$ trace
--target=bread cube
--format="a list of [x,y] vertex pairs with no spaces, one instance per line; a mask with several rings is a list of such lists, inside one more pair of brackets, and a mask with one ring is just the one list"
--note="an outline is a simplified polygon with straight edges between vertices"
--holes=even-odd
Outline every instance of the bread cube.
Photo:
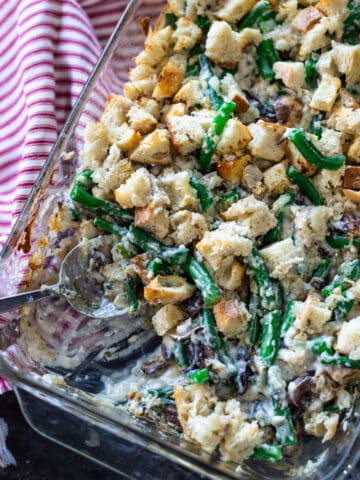
[[298,330],[307,334],[317,334],[322,332],[324,327],[325,323],[329,321],[331,317],[332,313],[330,309],[318,298],[309,294],[305,302],[304,301],[298,310],[297,309],[295,320],[293,326]]
[[344,178],[343,185],[345,189],[360,190],[360,166],[347,166],[346,165]]
[[184,312],[178,307],[169,303],[168,305],[165,305],[158,310],[152,318],[152,323],[154,327],[156,334],[160,336],[163,336],[170,330],[178,324],[182,322],[185,318]]
[[124,208],[145,207],[149,202],[151,198],[153,189],[152,182],[152,176],[146,168],[139,168],[129,177],[125,183],[121,184],[119,188],[114,191],[116,201]]
[[304,425],[306,433],[307,433],[316,437],[323,438],[323,442],[331,440],[335,436],[337,428],[339,421],[339,415],[336,413],[331,413],[323,411],[319,412],[310,412],[304,414]]
[[355,45],[339,44],[334,42],[332,48],[332,57],[336,65],[338,70],[341,74],[345,74],[347,86],[352,86],[360,80],[360,71],[359,67],[360,61],[360,45]]
[[226,0],[221,9],[216,12],[216,16],[222,20],[224,20],[230,23],[235,23],[243,17],[246,13],[252,9],[256,2],[256,0]]
[[328,122],[329,127],[342,132],[353,135],[358,135],[360,128],[360,108],[357,109],[344,107],[340,107],[335,109],[331,116],[329,117]]
[[216,169],[218,174],[225,180],[232,183],[236,184],[240,184],[242,180],[245,166],[251,161],[251,155],[244,155],[240,157],[230,161],[222,161],[216,162]]
[[139,132],[130,127],[127,123],[123,123],[121,126],[108,129],[108,136],[111,142],[116,144],[121,151],[128,152],[134,149],[138,144],[140,140],[141,136]]
[[216,147],[216,153],[220,155],[224,155],[229,154],[236,155],[240,154],[242,150],[251,140],[252,136],[247,127],[239,120],[234,118],[230,118],[227,122],[223,132],[218,143]]
[[337,30],[338,26],[338,19],[336,16],[332,17],[325,17],[327,16],[321,18],[317,24],[303,35],[300,49],[299,54],[300,60],[304,60],[314,51],[327,47],[330,43],[330,39],[327,35],[328,33],[331,34]]
[[197,105],[201,105],[205,98],[202,92],[201,85],[199,80],[189,80],[180,88],[176,94],[173,99],[176,102],[185,102],[188,108]]
[[360,360],[360,315],[359,317],[354,318],[348,322],[343,323],[338,334],[336,346],[336,350],[343,354],[348,355],[350,359],[356,360]]
[[213,277],[217,285],[227,290],[238,290],[244,284],[245,276],[245,269],[243,265],[237,260],[233,260],[231,264],[216,270],[217,271],[212,272]]
[[146,79],[142,80],[135,81],[124,83],[124,95],[128,98],[132,100],[137,100],[141,95],[151,96],[153,92],[156,85],[156,80],[150,79]]
[[296,14],[291,23],[291,24],[295,30],[305,33],[309,30],[322,18],[323,14],[316,7],[310,6],[303,9],[298,10],[297,14]]
[[313,108],[324,111],[329,112],[331,111],[333,107],[341,87],[341,80],[328,74],[324,74],[312,98],[310,105]]
[[197,239],[201,238],[203,234],[207,229],[207,225],[204,217],[202,214],[196,213],[186,210],[181,210],[171,215],[170,219],[170,223],[173,230],[171,237],[175,240],[176,244],[181,245],[186,245]]
[[129,110],[127,114],[128,121],[130,126],[136,131],[143,135],[149,133],[156,128],[157,124],[157,119],[150,113],[143,108],[138,105],[133,105]]
[[186,209],[196,209],[198,205],[198,201],[196,193],[189,183],[190,177],[189,173],[185,171],[175,173],[174,170],[166,169],[158,179],[162,187],[168,196],[169,197],[172,210],[175,211]]
[[179,54],[171,57],[163,68],[159,76],[158,82],[154,90],[152,96],[156,99],[172,98],[181,86],[185,76],[186,66],[186,58]]
[[135,208],[135,215],[134,222],[135,226],[140,227],[147,231],[154,236],[159,239],[166,237],[168,233],[170,224],[169,217],[169,213],[167,209],[162,205],[158,205],[156,198],[144,207],[139,207]]
[[97,123],[87,123],[84,133],[84,146],[81,155],[84,160],[85,165],[91,168],[95,169],[99,167],[105,159],[107,155],[108,148],[110,143],[108,136],[108,129],[103,123],[99,122]]
[[347,158],[352,162],[356,163],[360,163],[360,136],[354,138],[349,147],[347,154]]
[[276,78],[282,80],[285,85],[290,88],[295,90],[300,88],[304,85],[305,79],[305,74],[304,65],[302,62],[278,61],[273,64],[273,69]]
[[178,152],[182,155],[187,155],[201,148],[205,134],[205,130],[200,123],[197,118],[191,115],[167,115],[166,119],[166,123],[171,136],[172,142]]
[[251,317],[244,303],[239,301],[229,300],[222,300],[216,304],[213,310],[218,330],[229,338],[233,338],[248,330],[248,323]]
[[158,165],[166,165],[171,162],[170,143],[167,129],[156,129],[156,130],[142,138],[141,139],[139,144],[131,153],[129,157],[131,161],[138,163]]
[[101,117],[101,122],[105,125],[110,129],[121,125],[126,121],[126,117],[127,113],[132,106],[132,102],[127,98],[121,95],[110,94],[107,99],[106,106],[103,113]]
[[282,194],[288,188],[290,184],[289,179],[286,172],[288,166],[287,162],[283,161],[274,165],[263,172],[264,184],[268,188],[270,192],[277,194]]
[[189,284],[183,277],[176,275],[157,275],[144,289],[144,296],[145,300],[152,304],[162,303],[163,304],[171,304],[184,301],[192,296],[196,289],[194,285]]
[[172,37],[173,31],[172,27],[168,26],[162,29],[153,31],[150,29],[149,33],[145,42],[145,48],[135,59],[136,65],[144,64],[153,67],[157,67],[165,58],[169,51],[171,44]]
[[177,20],[177,28],[174,32],[173,37],[176,41],[174,48],[174,52],[180,52],[185,49],[191,49],[201,38],[202,34],[202,30],[193,22],[189,19],[185,17],[182,17]]
[[291,238],[287,238],[285,239],[274,243],[260,250],[260,254],[264,261],[268,269],[271,276],[275,278],[281,279],[286,277],[295,265],[297,265],[304,260],[297,250]]
[[248,146],[250,153],[254,156],[260,157],[269,160],[278,162],[285,156],[285,142],[280,142],[283,136],[286,131],[286,127],[275,123],[265,122],[260,121],[256,123],[248,125],[248,129],[253,137]]
[[349,189],[343,189],[342,191],[344,196],[348,199],[352,201],[353,203],[360,204],[360,191],[357,191]]

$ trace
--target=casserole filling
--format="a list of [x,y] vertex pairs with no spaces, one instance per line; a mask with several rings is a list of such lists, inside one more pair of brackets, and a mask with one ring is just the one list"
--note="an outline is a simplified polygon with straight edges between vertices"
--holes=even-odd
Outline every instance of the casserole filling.
[[58,255],[63,255],[76,231],[77,240],[98,237],[91,264],[107,299],[119,308],[127,307],[131,321],[146,302],[154,308],[152,327],[161,339],[161,349],[136,367],[138,383],[129,389],[128,406],[134,413],[174,427],[209,454],[218,451],[223,460],[239,463],[249,457],[277,462],[296,451],[303,433],[330,441],[349,415],[357,395],[360,365],[360,83],[359,4],[342,0],[298,1],[210,0],[170,0],[155,30],[148,31],[144,49],[135,59],[122,95],[111,95],[99,123],[87,125],[81,166],[66,203],[56,213],[57,231],[72,233],[59,239]]

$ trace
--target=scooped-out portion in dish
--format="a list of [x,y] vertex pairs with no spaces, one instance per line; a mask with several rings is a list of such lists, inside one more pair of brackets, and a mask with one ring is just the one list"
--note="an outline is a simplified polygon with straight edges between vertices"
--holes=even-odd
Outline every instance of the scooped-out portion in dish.
[[[249,457],[277,462],[299,450],[303,433],[329,442],[345,423],[357,397],[360,368],[360,58],[360,5],[342,0],[301,1],[253,0],[170,0],[156,28],[148,32],[144,49],[135,59],[122,95],[111,94],[100,122],[87,125],[81,166],[61,215],[60,230],[71,227],[80,237],[99,238],[92,265],[106,298],[118,308],[127,307],[131,319],[146,301],[155,308],[151,327],[161,339],[161,348],[134,369],[133,378],[139,379],[129,391],[128,405],[133,413],[176,428],[190,441],[209,453],[218,452],[223,460],[239,463]],[[57,242],[68,242],[66,235]]]

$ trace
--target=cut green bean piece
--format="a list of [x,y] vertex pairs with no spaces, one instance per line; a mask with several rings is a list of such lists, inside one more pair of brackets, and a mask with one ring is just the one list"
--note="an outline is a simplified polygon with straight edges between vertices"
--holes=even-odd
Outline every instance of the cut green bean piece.
[[236,202],[239,198],[239,194],[237,189],[235,188],[229,192],[223,195],[220,199],[220,203],[223,209],[224,208],[229,208],[232,203]]
[[225,364],[229,377],[234,377],[237,373],[237,368],[235,364],[235,362],[230,353],[230,351],[228,343],[225,338],[220,338],[220,346],[219,355],[221,359],[221,361]]
[[187,376],[191,383],[195,383],[199,384],[207,382],[209,379],[209,373],[207,369],[197,369],[189,372]]
[[327,235],[325,239],[328,245],[335,249],[341,249],[349,245],[351,243],[345,235]]
[[360,237],[354,237],[353,240],[353,246],[357,247],[355,248],[360,248]]
[[293,425],[289,408],[275,408],[275,415],[280,418],[282,418],[276,425],[276,437],[279,442],[284,446],[292,446],[297,444],[297,439],[296,432]]
[[77,173],[74,177],[73,184],[73,188],[74,186],[78,186],[86,190],[91,189],[94,184],[93,180],[92,179],[93,171],[91,170],[87,170]]
[[323,131],[321,124],[321,120],[322,121],[324,117],[323,114],[320,114],[312,116],[310,126],[310,133],[311,133],[317,136],[318,139],[321,139]]
[[185,345],[182,343],[177,342],[179,343],[175,343],[173,352],[176,364],[182,369],[186,368],[189,364]]
[[311,282],[315,281],[322,280],[324,279],[329,271],[331,262],[330,258],[327,258],[319,265],[313,275]]
[[171,26],[175,31],[177,28],[177,18],[175,14],[171,12],[165,14],[165,26]]
[[349,291],[345,291],[342,295],[342,299],[338,301],[333,312],[333,316],[336,321],[338,321],[343,320],[352,309],[354,305],[355,301],[354,295],[350,292]]
[[276,359],[279,347],[280,339],[281,318],[281,314],[280,310],[275,310],[267,313],[262,319],[263,331],[259,353],[262,360],[265,366],[269,367],[273,364]]
[[253,246],[251,253],[246,257],[244,259],[245,262],[252,275],[255,282],[258,290],[258,294],[261,300],[261,306],[266,310],[273,310],[278,307],[276,300],[277,296],[272,282],[268,273],[264,262],[257,249]]
[[319,168],[331,170],[338,170],[344,163],[346,156],[344,155],[338,155],[330,156],[326,155],[319,150],[317,148],[307,137],[305,131],[301,128],[294,128],[288,136],[289,139],[305,159],[310,163],[314,165]]
[[205,135],[203,143],[200,154],[200,165],[203,171],[209,171],[211,167],[211,161],[214,154],[221,135],[236,106],[236,102],[224,102],[219,109],[212,122],[208,130]]
[[97,198],[86,191],[78,185],[75,185],[70,192],[70,196],[72,200],[93,211],[100,214],[107,215],[111,216],[120,220],[126,223],[133,221],[134,215],[133,211],[129,209],[124,209],[111,202]]
[[205,32],[207,32],[211,25],[211,23],[210,19],[206,16],[199,16],[196,22],[197,26],[202,30]]
[[220,300],[221,296],[221,292],[220,290],[207,270],[204,265],[203,265],[195,259],[189,255],[187,262],[181,266],[184,270],[190,275],[198,289],[199,289],[204,299],[204,301],[207,306],[211,306],[215,304]]
[[330,355],[333,353],[333,349],[334,339],[332,336],[324,336],[316,338],[315,338],[308,341],[308,346],[309,344],[310,349],[314,354],[319,355],[326,353]]
[[194,176],[191,176],[189,182],[191,186],[195,189],[199,200],[202,211],[206,211],[214,202],[213,198],[211,196],[207,190],[204,184],[200,181]]
[[303,175],[294,167],[290,166],[287,170],[287,175],[291,180],[293,182],[299,186],[303,192],[305,196],[309,199],[311,203],[317,206],[323,205],[324,202],[320,194],[309,179]]
[[155,275],[159,274],[164,275],[171,275],[173,272],[170,266],[165,262],[161,259],[157,257],[156,257],[151,260],[147,266],[147,270],[154,273]]
[[163,387],[155,389],[151,389],[147,390],[148,395],[157,396],[160,398],[169,398],[173,396],[174,391],[174,387],[172,386],[166,386],[168,387]]
[[287,308],[283,321],[281,329],[281,338],[284,338],[286,334],[295,321],[294,309],[295,305],[295,302],[296,301],[292,300],[288,302]]
[[139,300],[136,291],[136,287],[134,279],[131,275],[128,275],[125,280],[128,309],[128,313],[131,315],[137,313],[139,310]]
[[325,353],[321,355],[320,356],[320,360],[322,364],[326,365],[330,365],[337,366],[343,368],[356,369],[356,370],[360,369],[360,360],[354,360],[349,358],[349,357],[341,355],[329,355]]
[[356,259],[352,261],[345,262],[340,266],[339,270],[339,274],[335,276],[335,277],[331,283],[322,289],[322,295],[326,297],[330,295],[334,290],[339,288],[341,292],[350,287],[354,281],[360,277],[360,259]]
[[295,199],[295,195],[292,191],[288,191],[278,197],[274,202],[272,206],[272,214],[277,215],[285,210],[285,208],[293,204],[293,203]]
[[276,51],[272,40],[270,39],[261,41],[257,48],[257,65],[259,69],[261,75],[265,80],[270,80],[275,78],[275,74],[272,67],[275,62],[279,61],[279,57]]
[[112,222],[106,220],[100,217],[95,217],[94,221],[94,225],[98,228],[107,232],[114,235],[121,237],[125,236],[128,232],[128,230],[124,227],[122,227]]
[[282,447],[279,445],[273,445],[263,444],[263,445],[256,449],[254,453],[252,454],[250,458],[260,460],[269,460],[275,463],[281,461],[283,454]]
[[312,52],[304,64],[305,74],[305,80],[308,85],[312,87],[316,87],[316,82],[319,75],[319,74],[316,68],[317,63],[320,55],[315,52]]
[[269,11],[264,12],[262,16],[261,15],[258,21],[258,25],[261,33],[264,34],[268,33],[272,31],[277,27],[279,23],[276,19],[276,12],[271,10],[267,10]]
[[250,298],[248,309],[251,316],[249,328],[249,338],[251,345],[256,345],[259,339],[261,331],[260,314],[261,314],[260,299],[258,295],[252,294]]
[[198,77],[200,73],[199,55],[204,52],[204,48],[199,44],[197,44],[190,50],[189,54],[186,73],[186,77]]
[[219,350],[221,346],[221,341],[218,333],[216,328],[215,319],[212,310],[205,308],[200,309],[199,319],[200,323],[204,328],[209,338],[210,344],[215,351]]
[[285,214],[283,213],[285,212],[280,212],[277,216],[277,221],[278,219],[277,225],[266,233],[262,238],[261,244],[263,247],[271,244],[280,240],[282,235],[284,219]]
[[214,76],[216,79],[216,77],[210,66],[209,62],[207,58],[204,54],[200,54],[199,56],[200,70],[200,74],[203,78],[207,85],[207,91],[206,93],[210,100],[211,106],[213,110],[218,110],[223,103],[223,99],[215,89],[212,84],[211,80]]
[[[354,45],[358,44],[358,37],[360,33],[360,6],[353,6],[350,2],[347,7],[351,10],[350,13],[344,22],[344,41],[349,44]],[[349,7],[352,5],[352,8]]]
[[254,8],[241,19],[237,26],[238,26],[238,30],[242,30],[242,29],[251,27],[256,24],[260,17],[264,12],[270,8],[270,4],[269,2],[265,0],[260,2],[256,4]]

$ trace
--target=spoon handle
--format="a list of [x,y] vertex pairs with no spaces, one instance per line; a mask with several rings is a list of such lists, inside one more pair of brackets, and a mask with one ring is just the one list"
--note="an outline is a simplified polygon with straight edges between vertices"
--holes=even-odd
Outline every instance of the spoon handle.
[[50,296],[54,293],[51,289],[44,289],[40,290],[36,290],[27,292],[4,298],[0,298],[0,313],[2,313],[19,308],[27,304],[35,302],[43,298]]

